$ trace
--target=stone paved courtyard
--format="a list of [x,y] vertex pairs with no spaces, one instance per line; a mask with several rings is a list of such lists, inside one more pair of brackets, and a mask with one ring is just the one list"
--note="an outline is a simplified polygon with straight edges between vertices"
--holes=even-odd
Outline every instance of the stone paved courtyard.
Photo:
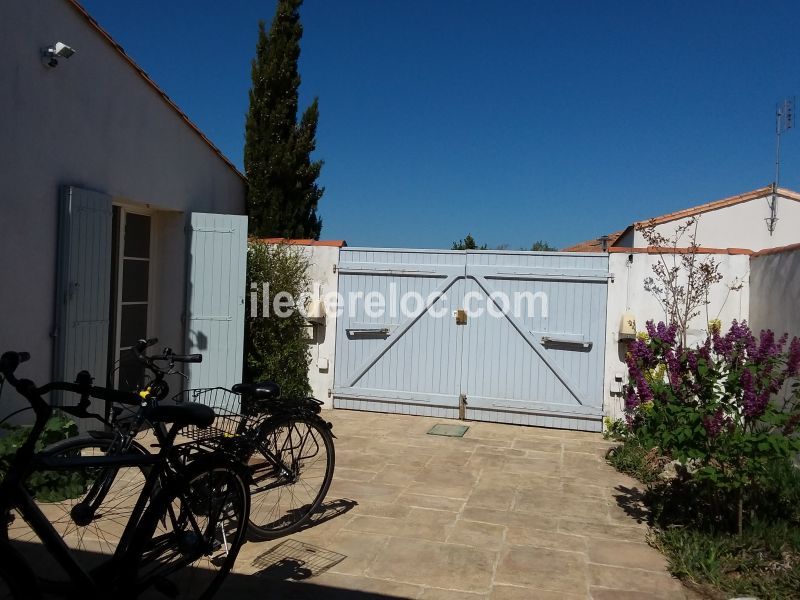
[[667,573],[663,557],[645,543],[646,526],[637,521],[639,507],[630,499],[638,484],[605,464],[602,457],[609,444],[596,434],[471,422],[464,438],[450,438],[425,434],[439,419],[330,410],[323,415],[334,424],[337,457],[335,476],[322,513],[312,527],[282,539],[244,545],[234,574],[221,590],[220,597],[305,598],[352,598],[489,599],[494,600],[561,599],[689,598],[691,593]]

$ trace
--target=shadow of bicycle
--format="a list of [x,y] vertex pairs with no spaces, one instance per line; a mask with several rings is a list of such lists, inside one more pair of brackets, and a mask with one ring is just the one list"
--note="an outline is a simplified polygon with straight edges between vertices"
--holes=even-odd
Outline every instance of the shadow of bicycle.
[[[358,501],[344,498],[332,500],[323,503],[312,516],[309,521],[299,528],[295,533],[309,529],[336,518],[348,512],[358,505]],[[301,514],[305,512],[305,507],[300,507],[281,517],[281,521],[292,522],[296,519],[296,515]],[[249,541],[259,541],[254,537],[249,535]]]

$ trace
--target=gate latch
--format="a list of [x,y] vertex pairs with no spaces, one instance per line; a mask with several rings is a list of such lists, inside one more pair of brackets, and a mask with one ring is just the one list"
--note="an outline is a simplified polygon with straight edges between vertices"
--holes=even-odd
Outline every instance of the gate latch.
[[453,315],[455,319],[456,325],[467,325],[467,312],[463,309],[458,309],[454,311]]

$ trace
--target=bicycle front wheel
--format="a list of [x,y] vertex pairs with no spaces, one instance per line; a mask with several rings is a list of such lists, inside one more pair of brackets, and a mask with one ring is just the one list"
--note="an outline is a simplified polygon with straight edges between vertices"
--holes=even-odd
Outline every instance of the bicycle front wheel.
[[130,566],[119,582],[119,590],[134,597],[149,591],[155,592],[154,597],[167,596],[180,599],[205,600],[213,596],[233,566],[246,533],[250,504],[247,472],[243,465],[219,456],[200,458],[189,464],[185,472],[153,501],[143,516],[137,534],[128,550]]
[[327,424],[318,419],[299,417],[284,417],[265,422],[262,426],[255,445],[255,451],[247,463],[252,473],[250,528],[251,534],[258,539],[271,539],[295,532],[308,522],[319,508],[331,484],[335,462],[333,439]]
[[[90,568],[106,560],[115,552],[128,519],[144,485],[147,474],[147,467],[129,466],[110,468],[82,466],[78,464],[66,469],[35,471],[26,482],[26,486],[38,506],[84,568]],[[40,455],[58,459],[99,457],[123,452],[117,447],[118,442],[110,438],[72,438],[44,449]],[[25,520],[16,512],[12,512],[13,519],[8,528],[8,539],[25,547],[38,541],[38,537]],[[135,441],[125,453],[141,455],[149,452]]]

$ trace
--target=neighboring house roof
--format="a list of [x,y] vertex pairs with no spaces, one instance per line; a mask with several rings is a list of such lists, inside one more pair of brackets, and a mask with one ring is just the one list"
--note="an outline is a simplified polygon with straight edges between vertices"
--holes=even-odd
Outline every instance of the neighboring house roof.
[[[563,249],[564,252],[601,252],[601,243],[599,237],[591,240],[587,240]],[[619,231],[607,234],[608,236],[608,247],[612,246],[624,232],[624,230]]]
[[[770,185],[740,195],[732,196],[690,208],[667,214],[662,216],[636,222],[625,230],[637,226],[651,224],[657,225],[732,206],[738,204],[770,195],[773,193],[773,187]],[[784,188],[778,188],[776,191],[777,195],[796,201],[800,201],[800,194],[791,190]]]
[[177,105],[147,74],[103,28],[96,21],[77,0],[66,0],[87,22],[90,26],[98,32],[139,75],[177,114],[210,148],[233,171],[244,180],[245,177],[236,167],[206,136],[188,117]]
[[[639,227],[652,224],[658,225],[681,219],[687,218],[708,212],[725,208],[756,199],[765,197],[773,193],[773,186],[769,185],[746,193],[725,198],[649,219],[637,221],[630,225],[622,231],[610,235],[609,246],[613,246],[619,238]],[[569,252],[585,252],[600,251],[600,244],[598,239],[586,241],[564,249]],[[776,193],[781,197],[800,202],[800,193],[784,188],[777,188]]]
[[270,238],[252,238],[256,241],[267,244],[281,244],[310,246],[343,247],[347,245],[346,240],[324,240],[302,239],[291,239],[275,237]]

